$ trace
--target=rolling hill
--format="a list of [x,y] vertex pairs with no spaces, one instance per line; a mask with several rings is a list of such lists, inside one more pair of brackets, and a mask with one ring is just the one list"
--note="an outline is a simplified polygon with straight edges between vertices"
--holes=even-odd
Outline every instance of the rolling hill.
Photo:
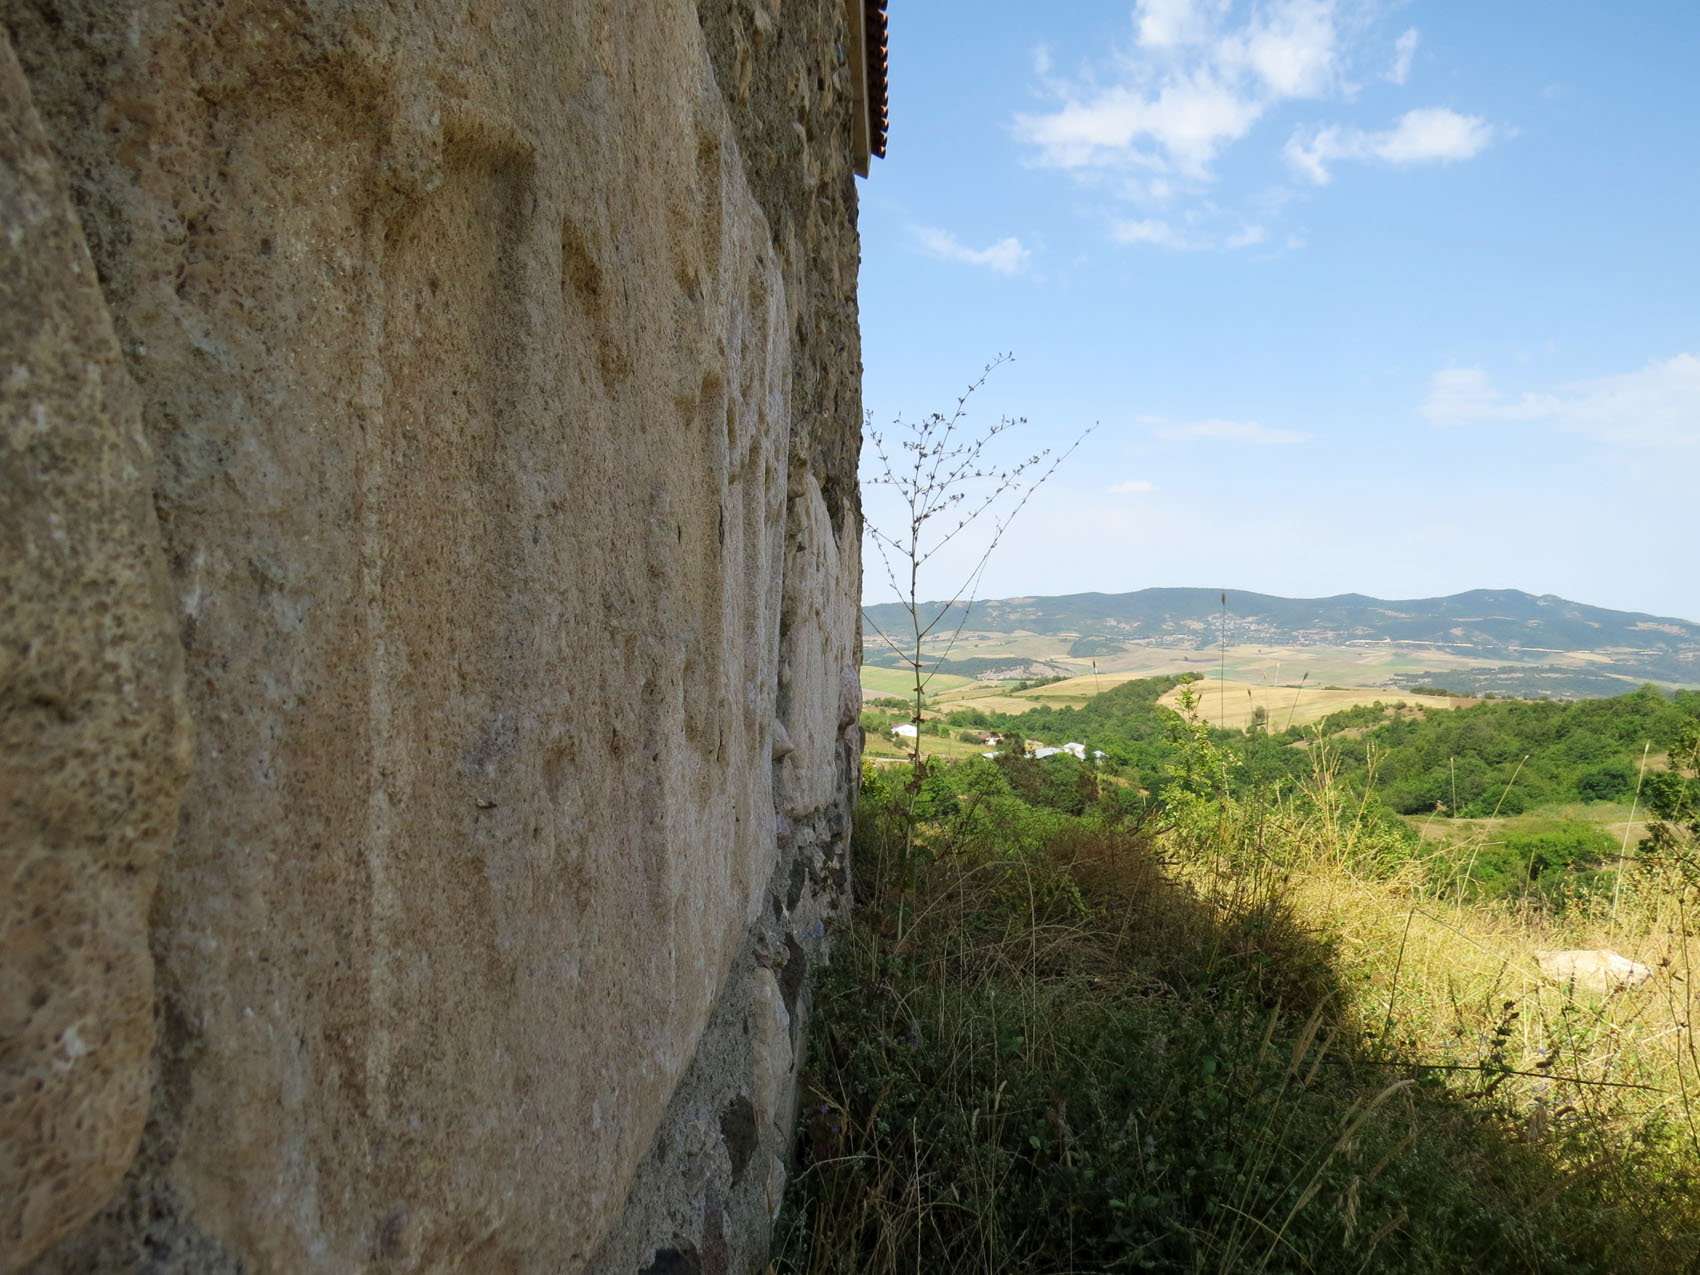
[[[1077,671],[1086,662],[1148,666],[1157,652],[1176,653],[1180,663],[1202,663],[1202,652],[1235,651],[1240,666],[1253,655],[1280,655],[1294,675],[1316,656],[1331,680],[1345,680],[1341,669],[1361,664],[1369,684],[1408,686],[1434,682],[1460,692],[1572,697],[1616,694],[1646,680],[1672,686],[1700,685],[1700,624],[1675,618],[1619,611],[1513,590],[1475,590],[1436,599],[1382,600],[1354,593],[1316,599],[1295,599],[1228,590],[1226,608],[1218,589],[1156,588],[1121,594],[1093,593],[974,602],[942,670],[977,678]],[[901,660],[881,645],[868,625],[901,632],[908,615],[898,603],[866,608],[867,664],[895,668]],[[936,631],[950,633],[959,615],[955,614]]]

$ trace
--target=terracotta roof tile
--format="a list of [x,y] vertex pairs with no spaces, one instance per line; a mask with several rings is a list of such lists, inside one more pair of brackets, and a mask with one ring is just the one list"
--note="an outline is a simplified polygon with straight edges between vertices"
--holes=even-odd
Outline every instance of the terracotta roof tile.
[[866,89],[870,129],[869,148],[873,156],[885,158],[889,128],[887,0],[864,0],[867,79]]

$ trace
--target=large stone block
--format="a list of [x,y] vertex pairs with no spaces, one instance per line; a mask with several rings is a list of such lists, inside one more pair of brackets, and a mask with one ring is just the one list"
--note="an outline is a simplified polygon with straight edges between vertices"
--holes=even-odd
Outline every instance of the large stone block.
[[[837,728],[838,669],[830,670],[833,721],[780,706],[785,599],[823,652],[854,648],[854,424],[854,223],[832,229],[833,306],[804,305],[794,291],[814,286],[808,238],[778,236],[754,194],[694,7],[676,0],[439,4],[346,0],[41,0],[0,4],[79,211],[158,470],[153,497],[197,741],[175,846],[162,871],[149,934],[158,969],[151,1119],[121,1195],[100,1219],[43,1259],[41,1270],[574,1271],[616,1217],[781,860],[772,782],[777,720],[808,759]],[[134,1140],[147,1027],[147,986],[132,979],[126,1120]],[[818,605],[785,590],[788,559],[843,596]],[[840,406],[799,426],[798,386]],[[127,947],[144,959],[138,886]],[[795,543],[821,533],[846,539],[828,554]],[[163,764],[147,782],[172,794],[176,770]],[[136,835],[170,825],[159,802]],[[814,679],[829,660],[793,658]]]
[[153,1028],[153,972],[145,929],[160,856],[170,844],[189,753],[182,673],[150,491],[153,464],[76,216],[9,42],[0,29],[0,513],[0,1272],[9,1272],[81,1225],[112,1196],[134,1153],[146,1113]]

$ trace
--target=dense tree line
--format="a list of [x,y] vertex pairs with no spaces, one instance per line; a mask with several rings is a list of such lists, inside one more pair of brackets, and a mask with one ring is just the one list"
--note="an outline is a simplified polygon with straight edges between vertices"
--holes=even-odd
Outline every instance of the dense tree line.
[[[1393,718],[1366,730],[1351,766],[1357,778],[1369,774],[1373,755],[1375,786],[1385,801],[1400,813],[1440,813],[1465,816],[1514,815],[1543,804],[1577,800],[1630,800],[1637,789],[1643,752],[1659,758],[1677,745],[1685,725],[1700,719],[1700,692],[1684,691],[1671,698],[1650,684],[1623,696],[1570,702],[1497,700],[1462,709]],[[1324,732],[1340,729],[1333,718],[1320,723]],[[1654,789],[1669,782],[1654,780]]]
[[[1692,782],[1668,770],[1661,761],[1700,721],[1700,691],[1681,691],[1672,696],[1649,684],[1623,696],[1570,702],[1494,700],[1459,709],[1411,714],[1393,712],[1391,704],[1362,705],[1332,715],[1313,726],[1274,731],[1264,725],[1245,732],[1216,732],[1232,744],[1240,760],[1232,778],[1239,789],[1294,784],[1310,774],[1315,740],[1331,740],[1342,756],[1342,777],[1360,790],[1368,783],[1381,801],[1399,813],[1475,817],[1516,814],[1549,803],[1572,801],[1629,801],[1640,787],[1642,805],[1655,814],[1700,804]],[[1157,704],[1161,696],[1196,674],[1127,681],[1077,707],[1041,707],[1019,715],[964,711],[951,714],[948,722],[1059,742],[1074,739],[1106,754],[1106,767],[1154,793],[1161,787],[1176,756],[1173,713]],[[1643,778],[1640,765],[1644,749],[1653,760]]]

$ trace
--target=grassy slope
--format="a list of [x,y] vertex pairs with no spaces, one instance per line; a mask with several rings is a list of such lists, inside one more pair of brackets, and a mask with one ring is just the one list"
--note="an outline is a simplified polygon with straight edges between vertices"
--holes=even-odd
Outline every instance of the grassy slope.
[[[1700,1064],[1689,1028],[1700,983],[1699,887],[1675,865],[1639,867],[1623,890],[1561,913],[1469,904],[1433,888],[1419,859],[1393,869],[1323,765],[1308,791],[1270,806],[1206,800],[1174,807],[1162,831],[1032,809],[994,794],[959,800],[960,817],[923,823],[920,853],[902,871],[902,825],[889,813],[902,789],[877,786],[857,819],[858,915],[819,994],[799,1180],[778,1233],[779,1271],[1257,1271],[1682,1271],[1699,1262]],[[1544,948],[1611,946],[1656,967],[1648,985],[1602,998],[1542,981],[1533,954]],[[1566,812],[1621,825],[1628,811],[1604,804]],[[1452,828],[1453,836],[1491,836],[1522,820]]]

